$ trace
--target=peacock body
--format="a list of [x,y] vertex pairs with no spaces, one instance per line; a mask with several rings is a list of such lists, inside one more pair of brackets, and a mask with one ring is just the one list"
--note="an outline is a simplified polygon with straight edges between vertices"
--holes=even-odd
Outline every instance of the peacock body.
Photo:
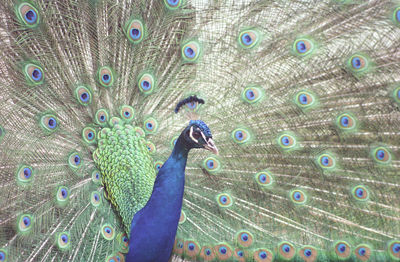
[[[38,0],[4,0],[0,6],[1,21],[0,32],[0,261],[167,261],[171,253],[175,261],[400,261],[400,137],[400,59],[400,2],[384,0],[296,0],[288,1],[246,0],[241,1],[185,0],[70,0],[60,1]],[[177,138],[188,130],[188,118],[207,123],[219,150],[219,156],[207,150],[188,150],[187,143]],[[152,245],[165,235],[174,245],[158,250]],[[185,146],[184,158],[174,157]],[[203,99],[204,104],[192,99],[195,95]],[[169,197],[158,197],[158,188]],[[182,107],[180,113],[173,112],[177,104]]]

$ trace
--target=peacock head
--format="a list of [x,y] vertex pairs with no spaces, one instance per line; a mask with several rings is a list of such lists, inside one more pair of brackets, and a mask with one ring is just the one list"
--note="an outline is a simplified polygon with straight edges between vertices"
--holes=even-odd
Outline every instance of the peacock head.
[[191,120],[188,126],[183,130],[182,134],[185,144],[189,148],[204,148],[211,151],[215,154],[218,154],[218,150],[213,141],[211,132],[209,128],[203,121],[199,120]]

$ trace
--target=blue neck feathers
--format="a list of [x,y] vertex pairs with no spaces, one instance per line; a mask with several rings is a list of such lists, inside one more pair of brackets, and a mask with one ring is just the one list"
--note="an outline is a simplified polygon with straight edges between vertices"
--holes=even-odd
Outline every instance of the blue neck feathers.
[[131,262],[138,261],[142,262],[151,261],[168,261],[172,251],[181,211],[184,190],[185,178],[185,170],[189,149],[185,147],[184,139],[181,135],[177,141],[171,155],[159,171],[154,186],[152,194],[145,207],[135,214],[132,222],[130,235],[129,252],[126,257],[126,262]]

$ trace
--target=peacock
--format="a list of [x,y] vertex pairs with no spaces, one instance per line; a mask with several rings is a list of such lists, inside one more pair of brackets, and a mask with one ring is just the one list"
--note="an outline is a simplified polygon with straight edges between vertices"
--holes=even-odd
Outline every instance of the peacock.
[[0,262],[21,261],[147,262],[178,261],[400,261],[400,1],[391,0],[132,0],[2,0],[0,11]]

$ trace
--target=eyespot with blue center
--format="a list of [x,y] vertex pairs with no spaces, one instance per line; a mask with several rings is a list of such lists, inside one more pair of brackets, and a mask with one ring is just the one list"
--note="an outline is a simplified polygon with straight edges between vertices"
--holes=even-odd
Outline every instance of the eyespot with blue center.
[[146,142],[146,146],[150,154],[154,154],[156,152],[156,148],[154,144],[152,142],[148,141]]
[[53,114],[44,114],[40,119],[40,125],[46,133],[52,133],[56,131],[58,127],[58,122],[57,117]]
[[133,107],[132,107],[128,105],[122,105],[120,108],[120,113],[121,119],[128,123],[132,121],[134,117],[134,111]]
[[254,238],[252,234],[248,231],[243,230],[238,232],[236,238],[237,243],[242,247],[246,248],[251,246]]
[[354,129],[356,125],[356,121],[354,117],[351,115],[347,113],[346,113],[339,115],[337,118],[336,123],[339,128],[343,130],[349,130]]
[[250,104],[254,104],[260,101],[261,101],[264,96],[264,94],[260,86],[249,86],[245,88],[242,93],[242,100]]
[[274,261],[274,257],[272,252],[267,249],[257,249],[259,250],[255,250],[253,254],[253,260],[257,262],[270,261]]
[[214,250],[216,250],[216,254],[217,258],[221,260],[225,260],[229,259],[232,255],[232,248],[226,243],[221,243],[214,246]]
[[104,239],[109,240],[113,240],[115,237],[115,231],[113,226],[112,228],[112,226],[108,224],[104,224],[101,228],[101,233],[104,238]]
[[317,261],[318,253],[317,249],[315,247],[311,246],[303,246],[299,251],[299,253],[300,257],[304,259],[304,261],[313,262],[313,261]]
[[19,216],[18,221],[18,229],[19,233],[23,233],[21,234],[27,233],[32,229],[33,225],[33,216],[29,214],[23,214]]
[[44,80],[44,78],[43,69],[38,65],[30,63],[27,63],[24,68],[24,72],[28,85],[32,86],[36,86],[42,84]]
[[313,94],[309,92],[305,91],[299,91],[295,96],[295,100],[294,98],[295,103],[299,108],[306,109],[310,108],[311,106],[315,104],[315,98]]
[[291,190],[290,197],[291,201],[296,204],[305,204],[307,200],[307,196],[304,191],[297,189],[292,191]]
[[184,61],[189,62],[196,62],[200,56],[201,51],[201,47],[200,43],[194,40],[188,42],[182,46],[182,57]]
[[205,159],[203,163],[204,168],[210,173],[214,173],[220,170],[220,161],[213,157],[209,157]]
[[127,23],[126,28],[126,35],[128,39],[131,43],[136,44],[140,43],[144,38],[145,32],[144,26],[141,20],[137,19],[132,19]]
[[144,122],[144,131],[149,134],[152,134],[156,132],[158,127],[158,123],[157,120],[151,117],[148,117]]
[[99,192],[97,191],[93,191],[91,194],[90,200],[92,205],[95,207],[96,207],[100,206],[101,202],[101,196]]
[[260,39],[260,35],[258,31],[256,30],[250,29],[248,30],[244,30],[239,33],[239,39],[238,37],[239,46],[244,49],[249,49],[253,48],[258,44]]
[[287,242],[282,242],[277,246],[279,247],[279,251],[278,253],[280,257],[286,260],[291,259],[295,256],[296,252],[294,247],[291,243]]
[[192,257],[198,254],[200,249],[199,250],[199,246],[195,241],[191,240],[189,240],[185,242],[185,254]]
[[360,186],[355,186],[352,190],[352,194],[355,199],[359,201],[365,201],[369,199],[369,194],[367,188],[363,186],[359,185]]
[[356,73],[366,71],[364,70],[368,69],[369,64],[368,60],[365,56],[361,55],[353,55],[349,60],[349,62],[348,63],[351,70]]
[[96,169],[92,171],[92,177],[91,175],[92,180],[95,184],[99,184],[103,181],[102,180],[101,176],[100,171],[99,171]]
[[56,200],[58,205],[60,206],[64,206],[68,203],[69,199],[69,196],[70,192],[68,187],[64,186],[60,186],[57,188],[56,195]]
[[183,254],[184,250],[184,244],[182,240],[177,239],[175,240],[174,249],[174,253],[177,254]]
[[160,170],[163,164],[163,162],[161,161],[156,161],[154,165],[155,168],[157,172]]
[[36,27],[39,23],[40,17],[37,9],[30,4],[31,3],[24,3],[20,4],[18,8],[18,16],[26,26],[31,28]]
[[397,103],[400,104],[400,87],[395,87],[397,88],[394,88],[392,92],[392,96]]
[[393,240],[388,243],[388,247],[387,251],[391,259],[391,260],[398,261],[400,260],[400,240],[398,239],[394,239],[396,240]]
[[389,164],[391,161],[391,155],[387,148],[383,147],[378,147],[374,149],[373,150],[373,157],[375,161],[376,162],[380,164]]
[[217,203],[218,203],[220,207],[229,207],[231,206],[233,201],[232,200],[231,196],[229,194],[225,193],[222,193],[217,195]]
[[120,249],[121,247],[121,252],[126,253],[129,251],[129,240],[126,234],[127,233],[120,232],[117,237],[117,241],[119,245]]
[[318,156],[317,161],[318,165],[323,169],[333,169],[335,167],[336,163],[336,162],[333,156],[329,154],[325,153]]
[[364,261],[368,261],[370,258],[372,254],[372,247],[366,244],[360,244],[355,248],[354,253],[359,260]]
[[92,103],[92,94],[91,90],[88,87],[81,85],[75,89],[75,96],[79,104],[86,106]]
[[68,249],[70,246],[70,236],[69,232],[61,232],[56,234],[56,242],[59,249],[64,250]]
[[8,254],[6,249],[0,249],[0,262],[6,262],[8,257]]
[[74,152],[70,154],[68,160],[69,167],[74,170],[75,170],[81,167],[82,165],[82,159],[79,153],[78,152]]
[[207,250],[206,248],[204,252],[206,256],[210,256],[212,252],[211,249],[207,248]]
[[310,54],[314,51],[314,44],[310,39],[302,38],[295,40],[295,41],[293,45],[293,51],[296,55],[301,56],[306,56]]
[[293,149],[295,148],[297,144],[296,142],[296,138],[292,135],[289,133],[282,133],[278,138],[278,144],[282,149],[287,150]]
[[107,66],[102,66],[104,67],[100,67],[98,71],[98,81],[102,86],[107,88],[112,86],[114,82],[114,76],[113,72],[111,68]]
[[92,127],[85,127],[82,131],[82,137],[85,143],[86,142],[88,144],[92,144],[96,142],[96,130]]
[[250,137],[250,132],[246,129],[242,128],[238,128],[232,131],[232,133],[231,138],[232,136],[233,141],[237,143],[238,144],[243,144],[247,142],[249,142],[251,135]]
[[95,118],[95,122],[99,125],[103,127],[106,126],[109,119],[109,115],[107,110],[102,108],[96,112]]
[[350,246],[347,242],[343,241],[337,241],[335,245],[335,252],[338,257],[342,259],[346,259],[350,257],[351,255],[351,250]]
[[138,86],[140,91],[145,94],[149,94],[153,92],[155,89],[155,79],[153,75],[149,73],[145,73],[141,75],[138,81]]
[[255,180],[260,186],[265,187],[271,186],[273,183],[273,179],[272,175],[268,170],[264,170],[264,171],[259,172],[256,174],[255,175]]
[[31,182],[33,178],[33,169],[31,166],[27,166],[26,165],[19,167],[19,168],[16,173],[17,181],[25,185]]
[[164,0],[164,3],[168,9],[175,10],[179,8],[182,4],[182,0]]

